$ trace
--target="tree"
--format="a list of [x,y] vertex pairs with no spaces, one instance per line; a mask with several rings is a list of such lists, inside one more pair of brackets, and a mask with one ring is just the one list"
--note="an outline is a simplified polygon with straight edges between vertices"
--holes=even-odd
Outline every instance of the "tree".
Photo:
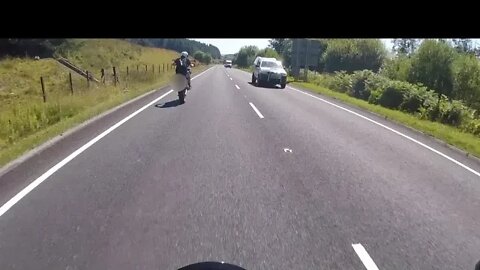
[[480,63],[474,55],[461,55],[455,60],[453,69],[454,79],[454,90],[453,95],[456,99],[460,99],[464,101],[467,105],[475,109],[480,110]]
[[269,47],[274,49],[279,55],[282,55],[285,51],[288,45],[288,39],[272,39],[270,40],[269,41]]
[[421,83],[440,94],[443,94],[450,97],[452,93],[453,87],[452,64],[456,56],[453,48],[449,46],[449,44],[441,41],[431,40],[425,40],[421,45],[413,57],[412,61],[412,65],[409,76],[409,82],[414,83]]
[[286,66],[290,66],[291,62],[292,41],[291,39],[271,39],[269,42],[269,47],[273,48],[283,60],[283,64]]
[[405,55],[409,56],[414,53],[417,48],[419,44],[419,40],[417,39],[394,39],[393,42],[393,51],[398,55]]
[[258,51],[258,47],[256,46],[245,46],[241,48],[236,57],[235,62],[239,67],[248,67],[252,65],[255,57]]
[[147,46],[163,48],[174,50],[179,52],[186,51],[190,53],[198,51],[203,51],[201,52],[209,53],[213,58],[217,59],[221,58],[220,50],[216,47],[210,44],[205,44],[195,40],[185,39],[127,39],[128,41]]
[[200,62],[203,62],[204,57],[204,53],[201,51],[196,51],[193,55],[194,59],[195,59]]
[[204,54],[203,59],[203,63],[207,64],[207,65],[211,63],[212,59],[212,58],[210,54]]
[[454,48],[460,53],[474,53],[474,49],[473,47],[472,40],[470,39],[454,39],[452,40]]
[[67,39],[0,39],[0,56],[10,55],[11,56],[30,56],[51,57],[55,51],[57,47],[61,46]]
[[265,57],[280,59],[281,58],[277,51],[271,48],[266,48],[257,52],[256,56]]
[[387,59],[382,66],[380,73],[385,76],[393,80],[402,81],[407,81],[410,71],[412,63],[412,60],[405,55],[400,55],[392,59]]
[[381,66],[386,56],[386,50],[383,43],[378,39],[336,39],[328,41],[328,45],[324,54],[325,68],[326,72],[332,72],[344,70],[350,73],[356,70],[363,70],[365,69],[377,72]]

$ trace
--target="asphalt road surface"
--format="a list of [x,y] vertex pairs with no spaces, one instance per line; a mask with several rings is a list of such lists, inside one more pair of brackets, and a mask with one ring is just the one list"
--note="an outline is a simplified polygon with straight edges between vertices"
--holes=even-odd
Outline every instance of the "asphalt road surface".
[[225,261],[250,269],[409,269],[473,269],[480,256],[480,163],[424,135],[336,101],[296,89],[261,88],[250,85],[250,73],[217,65],[194,78],[185,104],[178,105],[176,93],[167,88],[161,89],[85,126],[0,176],[0,269],[175,269],[199,261]]

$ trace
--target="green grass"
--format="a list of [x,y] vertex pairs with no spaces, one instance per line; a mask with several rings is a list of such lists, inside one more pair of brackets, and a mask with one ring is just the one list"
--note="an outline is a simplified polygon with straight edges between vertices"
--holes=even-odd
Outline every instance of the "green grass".
[[377,105],[371,104],[366,101],[351,97],[346,94],[333,91],[329,89],[310,83],[303,83],[295,82],[291,84],[296,85],[310,90],[314,92],[340,100],[348,104],[351,104],[368,111],[373,112],[395,122],[402,124],[420,131],[443,141],[458,148],[462,149],[471,154],[477,157],[480,157],[480,139],[474,135],[469,133],[464,133],[453,127],[441,124],[437,122],[433,122],[426,120],[419,119],[418,117],[400,111],[388,109]]
[[[73,73],[74,96],[71,95],[68,80],[68,70],[53,59],[44,59],[37,61],[26,59],[5,59],[0,62],[0,135],[0,167],[6,163],[47,140],[88,119],[154,88],[167,84],[174,73],[170,70],[163,72],[163,63],[171,63],[178,53],[162,49],[150,48],[143,47],[118,40],[75,40],[63,52],[66,57],[80,67],[91,70],[100,80],[100,68],[104,68],[110,70],[113,65],[117,66],[120,82],[115,88],[111,72],[107,72],[106,84],[97,84],[92,82],[88,88],[86,79]],[[43,104],[39,76],[43,76],[47,94],[47,102]],[[206,68],[205,66],[193,68],[195,72]],[[158,73],[158,64],[162,65],[162,71]],[[126,66],[130,68],[128,78],[126,74]],[[136,72],[136,64],[143,66]],[[155,74],[151,68],[151,64],[155,64]],[[148,64],[148,72],[145,72],[145,64]]]

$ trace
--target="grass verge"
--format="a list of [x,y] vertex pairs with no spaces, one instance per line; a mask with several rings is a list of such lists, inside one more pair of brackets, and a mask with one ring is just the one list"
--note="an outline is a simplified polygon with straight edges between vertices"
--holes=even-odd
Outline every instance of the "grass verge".
[[[111,86],[107,86],[87,91],[75,96],[60,96],[47,105],[39,104],[33,104],[27,108],[34,110],[36,108],[43,113],[45,108],[40,106],[50,106],[57,109],[63,117],[51,125],[48,121],[44,123],[32,123],[32,121],[38,121],[29,113],[17,112],[17,115],[10,115],[4,112],[0,117],[14,117],[20,123],[28,122],[28,125],[45,125],[37,130],[31,130],[30,134],[23,136],[16,137],[15,140],[9,143],[4,141],[3,147],[0,147],[0,167],[28,151],[75,126],[97,115],[156,88],[162,87],[168,84],[173,73],[169,74],[152,79],[148,79],[134,83],[125,83],[117,87]],[[210,66],[200,66],[195,68],[193,72],[199,72],[207,69]],[[64,110],[73,109],[69,113]],[[47,113],[50,107],[46,107]]]
[[358,107],[385,117],[390,120],[407,126],[439,139],[447,143],[465,151],[468,153],[480,158],[480,140],[475,136],[471,134],[462,132],[455,128],[435,122],[420,119],[417,117],[397,110],[393,110],[382,107],[378,105],[371,104],[366,101],[351,97],[346,94],[333,91],[326,88],[309,83],[293,82],[290,84],[294,86],[296,85],[320,94],[340,100],[348,104],[354,105]]

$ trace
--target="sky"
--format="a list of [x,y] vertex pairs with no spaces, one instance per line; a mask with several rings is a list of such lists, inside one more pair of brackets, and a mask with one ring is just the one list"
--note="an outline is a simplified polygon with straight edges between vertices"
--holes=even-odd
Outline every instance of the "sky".
[[269,39],[193,39],[207,44],[211,44],[217,47],[222,55],[227,54],[233,54],[239,52],[240,48],[246,45],[255,45],[261,49],[267,47],[269,44]]

